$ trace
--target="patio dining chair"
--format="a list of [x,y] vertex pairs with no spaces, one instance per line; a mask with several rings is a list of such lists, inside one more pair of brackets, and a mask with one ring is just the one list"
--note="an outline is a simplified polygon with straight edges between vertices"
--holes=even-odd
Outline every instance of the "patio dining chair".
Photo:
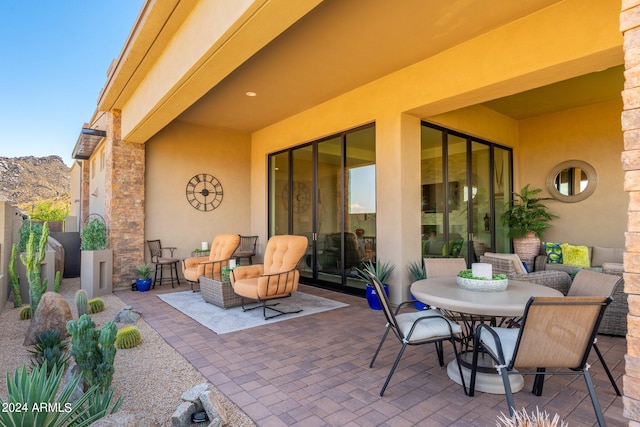
[[453,277],[457,276],[459,272],[467,268],[466,262],[464,258],[424,258],[423,260],[427,279],[442,277]]
[[256,249],[257,241],[259,236],[246,236],[240,235],[240,242],[238,247],[233,254],[233,258],[235,258],[240,265],[240,260],[247,258],[249,264],[252,265],[252,257],[256,255]]
[[587,360],[605,309],[611,301],[611,297],[583,296],[581,297],[531,297],[526,306],[520,328],[492,327],[486,324],[479,324],[475,332],[469,395],[473,397],[478,366],[478,359],[481,352],[495,361],[495,368],[502,378],[509,412],[513,418],[515,411],[515,404],[508,375],[514,374],[525,375],[529,374],[536,375],[536,383],[545,376],[544,369],[554,368],[553,375],[582,375],[587,387],[599,426],[606,425],[590,374]]
[[[174,247],[163,247],[160,240],[146,240],[150,255],[151,261],[155,266],[154,278],[152,288],[155,288],[156,282],[157,282],[161,285],[163,281],[170,281],[173,289],[175,279],[180,286],[180,283],[178,275],[177,266],[180,261],[179,259],[174,257],[173,254],[176,248]],[[163,277],[163,272],[166,267],[169,267],[170,273],[170,277],[168,278]],[[166,252],[164,251],[169,251],[169,256],[165,256]],[[158,280],[158,273],[160,273],[160,277]]]
[[[586,269],[581,269],[575,276],[566,296],[609,296],[613,298],[613,294],[621,283],[623,278],[619,276],[602,273]],[[617,395],[622,396],[620,391],[597,345],[597,338],[594,339],[593,347]],[[540,388],[539,393],[543,390]],[[609,312],[612,309],[608,308]]]
[[383,286],[375,275],[367,270],[371,283],[374,287],[386,318],[387,324],[385,332],[368,367],[372,367],[390,331],[392,331],[401,344],[399,351],[379,395],[383,395],[408,345],[414,346],[434,343],[436,350],[440,367],[444,366],[443,342],[448,340],[452,344],[460,376],[465,394],[467,393],[461,366],[457,357],[458,353],[456,343],[462,331],[460,325],[444,317],[436,309],[431,309],[400,313],[401,308],[408,305],[413,306],[414,301],[404,301],[393,311],[386,294],[383,290]]

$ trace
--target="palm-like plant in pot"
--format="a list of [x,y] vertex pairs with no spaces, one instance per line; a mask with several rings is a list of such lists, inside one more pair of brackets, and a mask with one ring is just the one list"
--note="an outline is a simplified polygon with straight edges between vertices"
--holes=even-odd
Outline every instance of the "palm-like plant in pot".
[[149,264],[140,264],[134,271],[137,277],[136,282],[136,286],[139,292],[144,292],[149,290],[152,282],[151,275],[151,268]]
[[379,260],[375,262],[368,260],[363,262],[363,269],[355,268],[358,277],[367,282],[366,289],[366,295],[370,308],[374,310],[382,310],[378,297],[373,286],[369,281],[369,277],[367,271],[371,272],[383,285],[386,294],[389,295],[388,286],[386,282],[389,278],[395,267],[394,265],[391,265],[389,261],[383,263]]
[[513,204],[506,209],[501,218],[502,224],[509,227],[509,237],[513,239],[514,251],[522,260],[532,267],[534,258],[538,254],[540,247],[540,242],[543,237],[543,233],[550,227],[550,221],[558,215],[551,212],[543,202],[543,201],[552,199],[548,197],[535,197],[543,190],[539,189],[530,189],[528,183],[519,193],[513,192],[514,198]]

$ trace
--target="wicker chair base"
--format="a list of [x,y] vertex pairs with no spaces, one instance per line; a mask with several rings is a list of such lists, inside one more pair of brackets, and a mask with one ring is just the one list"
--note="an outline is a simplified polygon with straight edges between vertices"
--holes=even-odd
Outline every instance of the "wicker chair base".
[[227,308],[238,306],[242,304],[242,298],[234,292],[231,283],[228,281],[222,281],[219,277],[217,281],[217,278],[203,277],[200,278],[200,288],[203,299],[207,302],[226,309]]

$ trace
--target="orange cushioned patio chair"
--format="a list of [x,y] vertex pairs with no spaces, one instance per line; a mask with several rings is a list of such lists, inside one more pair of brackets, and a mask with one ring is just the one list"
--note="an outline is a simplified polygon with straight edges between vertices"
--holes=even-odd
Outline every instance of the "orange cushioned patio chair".
[[[267,304],[268,300],[288,297],[298,289],[299,275],[297,265],[307,249],[308,241],[305,236],[287,235],[278,235],[270,238],[266,246],[264,256],[264,263],[238,267],[232,270],[230,279],[235,293],[242,297],[242,306],[244,311],[250,310],[262,307],[265,320],[285,314],[298,313],[303,310],[291,311],[284,311],[274,308],[276,304]],[[258,303],[257,305],[246,307],[247,300]],[[275,311],[275,315],[267,316],[267,309]]]
[[212,277],[214,273],[220,273],[223,266],[228,266],[233,254],[240,243],[240,236],[237,234],[219,234],[214,240],[211,246],[209,257],[205,261],[203,257],[193,257],[184,259],[182,263],[182,270],[184,278],[191,284],[192,291],[194,284],[198,283],[201,276]]

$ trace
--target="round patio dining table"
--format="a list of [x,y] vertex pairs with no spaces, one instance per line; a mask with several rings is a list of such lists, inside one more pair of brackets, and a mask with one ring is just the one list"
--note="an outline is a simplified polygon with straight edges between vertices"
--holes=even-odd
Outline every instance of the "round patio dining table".
[[[521,281],[509,280],[507,289],[503,291],[492,292],[472,291],[459,288],[456,282],[456,277],[441,277],[429,279],[418,280],[411,285],[411,293],[419,301],[442,310],[451,315],[452,319],[463,322],[463,341],[473,344],[474,327],[477,322],[494,322],[496,318],[519,318],[524,314],[525,306],[531,297],[553,297],[564,296],[561,292],[546,286]],[[493,368],[488,370],[486,366],[478,371],[475,390],[497,394],[504,394],[504,389],[501,378]],[[471,351],[462,351],[457,355],[462,365],[466,384],[469,385],[470,371]],[[462,384],[456,361],[452,360],[447,367],[448,376],[457,383]],[[510,377],[513,392],[521,390],[525,384],[522,376],[514,375]],[[492,361],[488,356],[482,360],[486,364]]]

